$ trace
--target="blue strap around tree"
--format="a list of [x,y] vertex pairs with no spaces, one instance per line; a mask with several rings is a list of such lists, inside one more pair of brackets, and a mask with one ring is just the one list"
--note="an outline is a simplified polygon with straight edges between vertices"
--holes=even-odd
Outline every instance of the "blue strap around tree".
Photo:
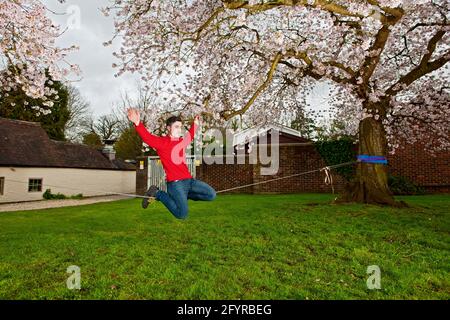
[[357,158],[359,162],[369,163],[374,164],[386,164],[386,166],[388,162],[386,157],[382,156],[378,156],[362,155],[358,155]]

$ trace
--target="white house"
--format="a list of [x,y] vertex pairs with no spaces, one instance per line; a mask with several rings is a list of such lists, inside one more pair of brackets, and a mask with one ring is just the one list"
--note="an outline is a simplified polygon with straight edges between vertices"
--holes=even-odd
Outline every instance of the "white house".
[[136,193],[136,166],[115,158],[115,153],[111,145],[102,150],[83,145],[57,141],[50,139],[40,123],[0,118],[0,203],[39,200],[43,200],[43,193],[50,188],[52,194],[61,193],[68,196],[81,193],[85,196],[107,195],[111,192],[128,193]]

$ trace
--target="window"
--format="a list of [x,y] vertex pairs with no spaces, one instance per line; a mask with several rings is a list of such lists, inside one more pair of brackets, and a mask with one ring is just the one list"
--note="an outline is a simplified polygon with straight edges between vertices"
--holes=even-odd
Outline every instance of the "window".
[[29,181],[28,192],[41,192],[42,190],[42,178],[30,178]]
[[0,195],[3,195],[4,193],[4,185],[5,179],[4,177],[0,177]]

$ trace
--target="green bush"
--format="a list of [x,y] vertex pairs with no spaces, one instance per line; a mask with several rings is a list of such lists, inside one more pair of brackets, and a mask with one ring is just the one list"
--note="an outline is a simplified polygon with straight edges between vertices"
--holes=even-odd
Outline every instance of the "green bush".
[[[325,162],[327,166],[335,165],[352,161],[356,161],[356,147],[354,143],[354,139],[350,137],[342,137],[341,139],[335,140],[327,140],[317,141],[315,144],[316,149],[319,153],[322,158]],[[355,170],[356,166],[352,165],[341,167],[335,169],[337,173],[348,181],[352,180],[355,175]]]
[[46,199],[51,199],[51,191],[50,189],[46,189],[46,190],[43,194],[43,198]]
[[413,195],[424,194],[424,190],[417,186],[412,182],[406,178],[402,176],[397,176],[389,175],[388,180],[388,184],[391,191],[396,195]]
[[46,189],[46,190],[43,195],[43,198],[48,200],[53,199],[79,199],[83,198],[83,197],[82,193],[70,196],[69,197],[65,195],[60,193],[54,194],[51,193],[51,189]]
[[81,193],[78,194],[70,196],[70,199],[79,199],[83,198],[83,194]]
[[56,194],[52,194],[51,191],[51,189],[46,189],[46,190],[43,195],[43,198],[46,199],[50,200],[51,199],[65,199],[66,197],[66,196],[60,193]]

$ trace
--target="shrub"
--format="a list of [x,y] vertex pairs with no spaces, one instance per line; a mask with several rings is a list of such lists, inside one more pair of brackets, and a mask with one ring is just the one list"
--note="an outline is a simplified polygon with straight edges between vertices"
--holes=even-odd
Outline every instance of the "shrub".
[[402,176],[397,176],[389,175],[388,180],[388,184],[391,191],[396,195],[413,195],[424,194],[424,190],[422,189],[406,178]]
[[60,193],[54,194],[51,193],[51,189],[46,189],[46,190],[43,195],[43,198],[48,200],[53,199],[80,199],[84,196],[81,193],[68,197],[63,194]]
[[51,192],[51,189],[46,189],[46,190],[43,195],[43,198],[49,200],[49,199],[53,199],[53,196]]
[[[354,143],[354,139],[350,137],[342,137],[341,139],[331,140],[325,140],[317,141],[315,144],[316,149],[319,153],[322,158],[328,166],[335,165],[356,160],[356,148]],[[349,165],[350,166],[340,167],[335,169],[338,174],[339,174],[348,181],[352,180],[355,175],[355,166]]]

